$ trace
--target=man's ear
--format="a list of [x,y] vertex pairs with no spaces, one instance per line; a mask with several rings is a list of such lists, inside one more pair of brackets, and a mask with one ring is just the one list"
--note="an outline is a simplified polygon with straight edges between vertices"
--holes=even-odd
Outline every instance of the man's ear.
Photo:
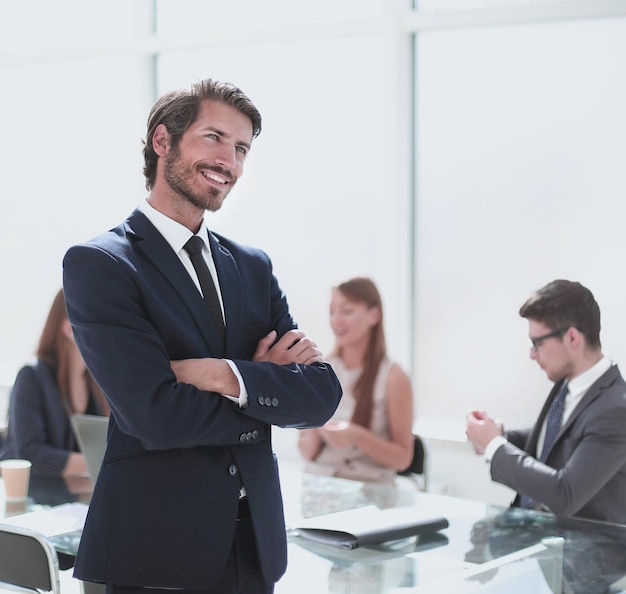
[[566,333],[566,337],[571,345],[577,348],[586,344],[585,336],[577,329],[578,328],[571,326]]
[[152,139],[152,146],[154,150],[159,156],[163,157],[168,152],[170,145],[170,136],[168,131],[164,124],[159,124],[155,130]]

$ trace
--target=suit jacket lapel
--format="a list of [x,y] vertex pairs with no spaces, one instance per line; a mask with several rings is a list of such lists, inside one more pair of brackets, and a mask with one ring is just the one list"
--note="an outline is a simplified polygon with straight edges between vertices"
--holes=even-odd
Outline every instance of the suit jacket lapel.
[[137,208],[126,221],[125,228],[128,235],[134,237],[137,246],[154,264],[155,268],[180,296],[182,301],[191,313],[211,352],[217,357],[223,356],[223,347],[220,343],[209,311],[203,298],[178,257],[166,240],[142,213]]
[[209,240],[213,258],[216,268],[220,286],[226,324],[226,353],[230,351],[230,347],[238,344],[242,335],[243,321],[243,288],[238,267],[231,253],[219,240],[213,233],[209,232]]
[[[565,431],[573,424],[582,411],[586,408],[599,397],[604,389],[614,381],[618,376],[618,370],[616,365],[613,365],[591,386],[562,426],[552,446],[551,450],[557,445]],[[560,389],[562,382],[558,382],[554,386],[545,402],[541,412],[528,440],[527,449],[528,452],[535,452],[535,456],[538,456],[537,445],[539,433],[552,402]]]
[[591,385],[587,392],[579,402],[562,427],[554,443],[557,443],[563,431],[567,429],[583,411],[585,409],[595,401],[601,395],[602,391],[618,377],[618,369],[616,365],[612,365],[599,379]]

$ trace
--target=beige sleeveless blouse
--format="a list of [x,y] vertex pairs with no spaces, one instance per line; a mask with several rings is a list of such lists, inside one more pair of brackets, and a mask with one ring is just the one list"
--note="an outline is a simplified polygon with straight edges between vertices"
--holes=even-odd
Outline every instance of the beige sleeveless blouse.
[[[393,483],[396,475],[395,469],[383,466],[370,458],[354,446],[339,449],[325,444],[315,460],[307,463],[305,467],[306,472],[363,481]],[[390,438],[389,422],[387,412],[386,389],[392,362],[386,357],[381,363],[374,387],[373,394],[373,410],[371,430],[376,434],[386,439]],[[336,411],[332,418],[336,420],[350,421],[356,402],[353,395],[353,389],[362,369],[347,369],[339,357],[329,357],[328,361],[332,366],[343,388],[343,395]]]

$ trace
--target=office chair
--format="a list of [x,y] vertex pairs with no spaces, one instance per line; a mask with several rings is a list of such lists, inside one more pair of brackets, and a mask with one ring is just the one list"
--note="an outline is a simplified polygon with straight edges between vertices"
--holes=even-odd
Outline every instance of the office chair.
[[427,471],[427,446],[425,440],[418,435],[414,435],[414,452],[412,460],[409,466],[402,471],[398,471],[397,475],[413,479],[417,484],[419,489],[426,492],[428,488]]
[[36,592],[49,592],[53,594],[60,594],[59,569],[59,564],[56,551],[52,545],[42,534],[30,529],[0,523],[0,588]]

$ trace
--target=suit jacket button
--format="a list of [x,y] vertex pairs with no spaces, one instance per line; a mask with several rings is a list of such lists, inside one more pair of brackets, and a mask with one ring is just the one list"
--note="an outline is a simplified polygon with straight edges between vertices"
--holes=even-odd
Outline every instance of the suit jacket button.
[[272,404],[272,399],[268,396],[269,397],[265,397],[265,405],[267,406],[271,406]]
[[263,396],[259,396],[258,401],[258,402],[261,406],[265,405],[265,398]]
[[271,399],[271,405],[274,407],[278,407],[279,403],[279,399],[276,397],[275,397]]
[[244,433],[242,433],[239,438],[240,442],[242,442],[246,441],[246,434]]
[[229,467],[228,471],[231,477],[232,475],[233,477],[238,475],[238,469],[236,465],[232,464]]
[[252,433],[252,438],[256,440],[257,439],[259,435],[258,430],[254,430]]

